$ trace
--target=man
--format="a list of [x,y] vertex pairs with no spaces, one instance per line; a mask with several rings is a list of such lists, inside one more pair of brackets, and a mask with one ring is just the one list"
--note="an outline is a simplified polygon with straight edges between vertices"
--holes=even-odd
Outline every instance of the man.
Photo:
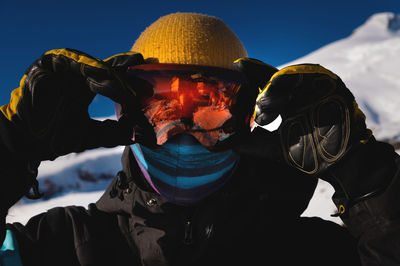
[[[214,17],[191,13],[177,13],[162,17],[144,31],[129,52],[102,61],[71,49],[52,50],[40,57],[27,71],[18,88],[12,92],[10,104],[1,107],[1,210],[3,221],[8,209],[32,187],[38,190],[35,180],[39,163],[69,153],[100,147],[127,145],[122,158],[122,169],[97,203],[90,205],[88,210],[81,207],[56,208],[34,217],[24,226],[17,224],[7,225],[5,247],[16,243],[17,258],[25,265],[247,265],[258,264],[357,265],[361,262],[365,265],[393,265],[399,263],[398,242],[398,157],[389,144],[377,142],[365,125],[365,117],[358,108],[353,96],[337,75],[318,65],[296,65],[280,70],[256,60],[247,58],[247,53],[237,36],[220,20]],[[300,218],[315,188],[317,178],[324,178],[336,188],[334,202],[352,237],[345,228],[316,218]],[[97,92],[117,102],[118,121],[94,121],[88,115],[87,108]],[[280,114],[284,122],[276,132],[270,133],[259,127],[250,132],[253,119],[261,126],[268,123]]]

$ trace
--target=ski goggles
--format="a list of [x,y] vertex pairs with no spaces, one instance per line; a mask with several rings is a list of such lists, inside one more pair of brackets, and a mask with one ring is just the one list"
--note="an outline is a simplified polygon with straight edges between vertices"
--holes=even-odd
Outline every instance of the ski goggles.
[[[174,135],[184,133],[194,136],[203,146],[210,148],[224,142],[237,132],[237,123],[234,110],[237,103],[239,93],[246,80],[245,76],[240,72],[224,68],[174,64],[145,64],[129,68],[127,75],[132,78],[144,80],[150,85],[147,91],[139,91],[140,97],[140,109],[153,127],[156,135],[158,145],[162,145]],[[117,107],[117,113],[118,119],[124,112],[124,105]]]

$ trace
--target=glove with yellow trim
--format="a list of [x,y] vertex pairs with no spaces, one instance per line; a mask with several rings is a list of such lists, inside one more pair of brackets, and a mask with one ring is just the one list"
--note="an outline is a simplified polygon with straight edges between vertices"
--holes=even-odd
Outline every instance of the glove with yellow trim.
[[[59,156],[74,152],[80,152],[87,149],[102,147],[111,147],[133,143],[132,139],[155,143],[154,131],[142,113],[134,110],[141,89],[145,89],[147,85],[141,80],[125,80],[125,73],[128,67],[144,63],[143,57],[139,54],[132,52],[119,54],[103,61],[94,58],[84,53],[70,49],[49,50],[29,67],[20,83],[20,87],[12,91],[10,103],[0,107],[0,160],[2,164],[0,172],[0,244],[4,236],[4,219],[8,209],[33,187],[34,198],[40,197],[37,187],[37,169],[41,161],[54,159]],[[109,98],[116,102],[129,105],[131,109],[130,116],[125,116],[117,121],[111,120],[99,121],[89,118],[88,107],[97,93]]]
[[[256,101],[255,120],[259,125],[265,125],[273,121],[279,114],[283,118],[279,129],[271,133],[260,127],[255,128],[250,136],[238,150],[249,155],[262,157],[289,165],[315,177],[321,178],[332,184],[336,192],[335,199],[339,209],[339,213],[343,214],[349,205],[383,191],[392,179],[397,168],[395,164],[396,155],[390,145],[376,141],[365,123],[365,116],[358,107],[353,95],[337,75],[319,65],[311,64],[305,64],[286,67],[275,73],[260,93]],[[251,67],[258,67],[247,65],[247,71],[251,71]]]
[[278,130],[282,149],[285,161],[290,165],[308,174],[319,175],[325,171],[327,167],[338,161],[352,145],[361,141],[367,142],[372,132],[366,128],[365,117],[356,104],[354,97],[337,75],[319,65],[308,64],[291,66],[283,69],[274,74],[268,84],[259,95],[256,100],[255,121],[262,126],[271,122],[280,114],[282,118],[282,123]]
[[[136,119],[126,118],[117,122],[112,120],[99,121],[89,118],[88,107],[97,93],[109,98],[118,103],[127,103],[135,107],[137,92],[130,86],[136,82],[139,87],[145,85],[138,80],[126,82],[123,77],[126,70],[129,66],[145,63],[141,54],[130,52],[117,55],[103,61],[92,57],[82,52],[70,49],[60,49],[47,52],[30,66],[20,83],[20,87],[12,92],[10,104],[1,107],[1,111],[7,119],[17,126],[20,130],[25,132],[29,140],[25,150],[30,153],[25,156],[39,161],[50,159],[73,152],[80,152],[87,149],[102,147],[113,147],[119,145],[132,144],[132,126],[127,124],[135,121],[142,124],[142,128],[151,129],[139,111]],[[143,134],[151,137],[153,134]],[[138,130],[135,134],[141,134]]]

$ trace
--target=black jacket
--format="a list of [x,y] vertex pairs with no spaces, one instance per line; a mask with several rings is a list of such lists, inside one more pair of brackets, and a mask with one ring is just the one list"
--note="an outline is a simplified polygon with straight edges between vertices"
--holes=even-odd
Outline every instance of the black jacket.
[[[238,265],[267,264],[273,261],[275,265],[290,265],[294,262],[305,262],[309,265],[321,265],[321,259],[326,261],[325,265],[334,265],[332,259],[322,258],[339,252],[349,261],[357,261],[356,249],[353,241],[344,228],[317,218],[298,218],[306,207],[316,186],[316,180],[285,167],[266,162],[261,163],[255,158],[242,158],[238,170],[227,185],[195,207],[178,206],[167,202],[146,184],[131,151],[128,147],[124,152],[122,160],[123,168],[97,203],[89,206],[88,210],[81,207],[56,208],[34,217],[24,226],[17,224],[7,225],[16,233],[24,265],[218,265]],[[257,168],[261,164],[263,170]]]

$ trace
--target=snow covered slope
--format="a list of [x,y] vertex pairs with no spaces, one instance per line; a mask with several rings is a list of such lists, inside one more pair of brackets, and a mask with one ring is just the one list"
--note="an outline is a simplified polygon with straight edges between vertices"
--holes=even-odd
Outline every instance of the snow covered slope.
[[[287,64],[288,65],[300,63],[318,63],[337,73],[355,95],[360,106],[366,114],[368,126],[374,130],[374,134],[380,139],[386,140],[400,147],[400,113],[397,109],[400,105],[400,16],[389,13],[382,13],[371,16],[367,22],[355,30],[353,34],[347,38],[325,46],[310,54]],[[15,221],[26,222],[29,217],[52,207],[70,205],[86,205],[97,200],[103,190],[120,168],[120,159],[122,148],[114,149],[100,149],[62,157],[52,162],[43,162],[39,169],[39,180],[42,191],[46,192],[47,201],[42,200],[31,204],[31,200],[24,199],[10,210],[10,214],[7,218],[8,222]],[[318,216],[340,223],[338,218],[333,219],[330,215],[335,212],[335,208],[330,199],[333,192],[332,186],[321,180],[307,211],[302,215],[309,216]]]

